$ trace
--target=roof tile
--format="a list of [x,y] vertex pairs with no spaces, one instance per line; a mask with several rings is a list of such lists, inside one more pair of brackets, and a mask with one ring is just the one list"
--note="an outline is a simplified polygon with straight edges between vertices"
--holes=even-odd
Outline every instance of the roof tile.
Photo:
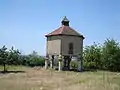
[[54,31],[46,35],[47,36],[62,35],[71,35],[78,36],[82,36],[82,35],[78,33],[78,32],[71,28],[72,27],[62,25],[62,26],[57,29]]

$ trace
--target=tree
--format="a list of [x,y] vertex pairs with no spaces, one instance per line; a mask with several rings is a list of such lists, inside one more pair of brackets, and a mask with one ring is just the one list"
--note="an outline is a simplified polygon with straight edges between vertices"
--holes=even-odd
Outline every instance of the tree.
[[0,50],[0,64],[4,66],[4,72],[7,71],[6,66],[7,65],[14,65],[12,64],[16,65],[21,63],[20,60],[20,54],[19,50],[14,50],[13,46],[9,51],[8,51],[6,47],[5,48],[5,44]]
[[8,60],[7,56],[8,58],[8,52],[6,51],[7,49],[5,46],[5,44],[0,50],[0,63],[3,65],[4,69],[3,71],[5,71],[3,72],[7,71],[6,66]]
[[101,68],[102,64],[101,61],[100,57],[101,59],[101,49],[100,45],[94,43],[94,44],[90,46],[86,46],[84,49],[83,53],[84,67],[84,68],[91,69],[97,69]]
[[44,64],[44,58],[43,58],[37,54],[38,53],[34,51],[29,55],[28,55],[21,57],[24,59],[22,60],[24,65],[30,66],[34,67],[32,66],[43,66]]
[[21,62],[21,64],[27,66],[29,66],[29,56],[27,55],[22,55],[20,56]]
[[19,50],[17,49],[16,51],[13,46],[9,51],[8,56],[8,64],[12,65],[16,65],[21,64],[20,58],[20,54],[21,54]]
[[113,71],[120,71],[120,46],[118,42],[113,39],[109,39],[105,40],[105,41],[103,45],[102,52],[102,58],[104,65],[104,69],[110,70]]

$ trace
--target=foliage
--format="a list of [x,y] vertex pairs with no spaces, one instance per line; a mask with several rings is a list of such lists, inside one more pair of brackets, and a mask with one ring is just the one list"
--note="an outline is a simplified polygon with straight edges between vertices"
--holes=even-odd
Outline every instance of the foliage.
[[102,69],[114,71],[120,71],[120,46],[118,42],[117,42],[113,39],[107,39],[102,46],[99,45],[94,43],[94,44],[90,46],[86,46],[84,49],[83,57],[84,61],[84,68],[87,69]]
[[77,70],[78,66],[78,62],[75,60],[73,61],[72,62],[71,60],[70,65],[73,70]]
[[[120,71],[120,44],[116,41],[113,39],[106,39],[104,43],[103,44],[103,45],[98,44],[94,43],[94,44],[90,46],[86,46],[83,51],[83,57],[82,57],[84,61],[82,64],[83,64],[85,69],[102,69],[114,71]],[[37,52],[33,51],[31,54],[27,55],[22,55],[18,49],[14,49],[13,47],[9,50],[7,49],[5,45],[1,48],[0,49],[0,65],[3,65],[4,69],[4,71],[8,70],[6,69],[6,65],[18,65],[33,66],[31,67],[36,66],[43,66],[44,64],[44,58],[38,55]],[[71,61],[71,66],[73,69],[77,69],[78,65],[76,61]]]
[[9,59],[7,59],[8,53],[6,50],[8,49],[5,47],[5,44],[0,50],[0,64],[4,66],[4,71],[8,71],[6,69],[7,60]]
[[0,64],[4,66],[4,71],[7,71],[6,65],[8,64],[13,65],[14,64],[15,65],[19,64],[19,58],[20,54],[19,50],[14,50],[13,46],[10,50],[7,50],[6,46],[5,48],[5,44],[0,50]]
[[43,66],[44,64],[44,59],[41,57],[37,55],[34,55],[34,52],[33,54],[29,55],[29,59],[28,60],[30,61],[27,61],[29,66]]
[[102,52],[102,56],[103,64],[105,65],[103,65],[105,69],[113,71],[120,71],[120,46],[118,42],[117,42],[113,39],[109,40],[111,39],[107,39],[104,43],[103,45]]
[[88,68],[91,69],[97,69],[101,68],[101,58],[100,60],[101,56],[101,47],[98,45],[94,43],[94,44],[90,46],[86,46],[84,49],[83,55],[84,63],[84,67],[88,69]]
[[16,50],[12,47],[9,51],[4,45],[1,49],[0,47],[0,65],[3,65],[4,67],[4,71],[7,71],[6,65],[19,65],[34,66],[43,66],[44,64],[44,58],[40,57],[42,56],[37,55],[37,52],[33,51],[33,53],[29,55],[21,55],[20,51],[18,49]]
[[15,65],[20,65],[21,64],[20,59],[20,54],[21,54],[19,50],[18,49],[16,50],[15,51],[13,46],[9,51],[8,56],[8,63],[6,64]]
[[22,55],[21,57],[22,61],[22,65],[30,66],[34,67],[32,66],[43,66],[44,64],[44,58],[43,58],[36,53],[38,52],[33,51],[32,54],[28,55]]

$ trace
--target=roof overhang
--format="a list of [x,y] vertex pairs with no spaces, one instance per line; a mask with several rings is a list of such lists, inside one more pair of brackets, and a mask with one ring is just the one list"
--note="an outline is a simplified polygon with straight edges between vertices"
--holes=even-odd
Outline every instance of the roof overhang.
[[45,35],[45,37],[58,36],[68,36],[81,37],[83,39],[84,39],[86,38],[82,35],[74,35],[62,34],[58,34],[54,35]]

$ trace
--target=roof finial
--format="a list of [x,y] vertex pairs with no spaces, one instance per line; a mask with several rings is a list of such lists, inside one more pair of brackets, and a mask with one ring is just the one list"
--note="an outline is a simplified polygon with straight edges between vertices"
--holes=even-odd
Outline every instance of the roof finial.
[[69,21],[65,15],[64,17],[61,23],[63,24],[61,25],[69,26]]

